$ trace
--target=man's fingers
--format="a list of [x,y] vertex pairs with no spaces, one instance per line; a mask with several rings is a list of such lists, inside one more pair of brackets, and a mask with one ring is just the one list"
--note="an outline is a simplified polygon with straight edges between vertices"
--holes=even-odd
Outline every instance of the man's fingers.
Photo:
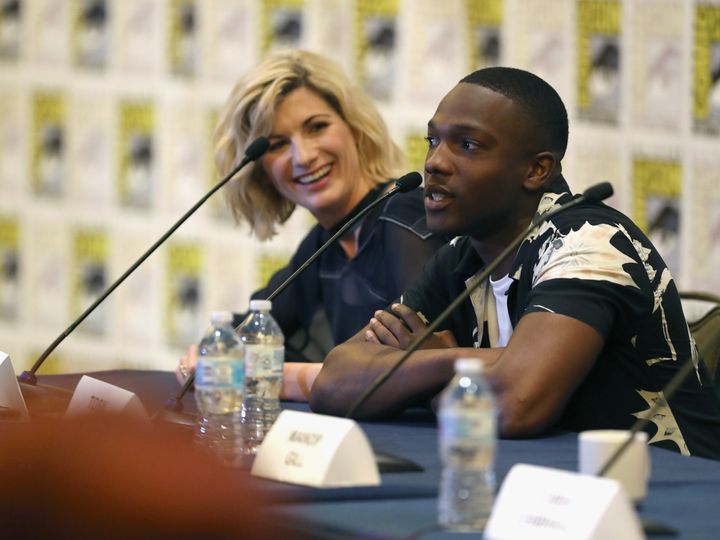
[[450,330],[444,330],[436,333],[435,334],[447,348],[454,348],[459,346],[452,331]]
[[372,331],[377,338],[379,343],[398,348],[400,344],[392,329],[386,326],[385,321],[378,320],[380,318],[373,317],[369,324]]
[[412,338],[412,332],[411,328],[407,326],[403,319],[391,312],[386,310],[380,310],[375,312],[375,318],[378,320],[393,334],[401,345],[405,339]]
[[377,336],[372,329],[368,329],[365,333],[365,341],[379,344],[381,343]]
[[391,306],[392,311],[403,321],[411,331],[415,333],[420,332],[425,329],[426,325],[413,309],[401,303],[396,303]]

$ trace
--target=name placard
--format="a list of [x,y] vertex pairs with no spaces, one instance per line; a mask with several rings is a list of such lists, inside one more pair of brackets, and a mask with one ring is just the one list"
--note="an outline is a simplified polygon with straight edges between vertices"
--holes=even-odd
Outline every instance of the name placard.
[[532,465],[518,464],[513,467],[506,477],[499,492],[484,534],[484,539],[499,540],[523,538],[563,540],[592,540],[609,539],[639,540],[645,538],[639,521],[634,509],[617,481]]
[[112,413],[125,413],[139,418],[150,419],[139,399],[134,393],[97,379],[85,375],[80,379],[64,417],[69,418],[85,414]]
[[29,413],[18,383],[12,364],[11,360],[8,354],[0,351],[0,417],[4,420],[29,421]]
[[303,412],[284,410],[280,415],[262,443],[251,470],[252,475],[289,483],[318,487],[340,487],[380,485],[380,478],[372,449],[362,430],[353,420]]

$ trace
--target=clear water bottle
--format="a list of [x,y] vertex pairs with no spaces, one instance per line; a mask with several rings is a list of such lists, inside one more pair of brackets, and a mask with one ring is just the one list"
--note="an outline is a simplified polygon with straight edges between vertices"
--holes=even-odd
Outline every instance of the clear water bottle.
[[211,324],[199,344],[195,384],[195,398],[200,415],[198,428],[196,434],[196,442],[211,449],[228,465],[238,465],[242,456],[242,440],[240,430],[241,411],[244,391],[245,368],[242,342],[232,327],[232,315],[229,311],[212,312]]
[[281,329],[270,313],[272,303],[267,300],[252,300],[250,304],[250,312],[237,331],[244,345],[245,373],[245,394],[242,415],[245,454],[255,454],[268,431],[275,421],[280,411],[279,398],[282,386],[284,355],[284,337]]
[[479,359],[462,358],[455,361],[455,376],[441,395],[438,418],[440,455],[443,467],[438,500],[438,522],[442,527],[459,531],[478,531],[483,529],[489,517],[493,504],[495,488],[495,478],[494,465],[496,449],[496,406],[493,394],[482,375],[483,365]]

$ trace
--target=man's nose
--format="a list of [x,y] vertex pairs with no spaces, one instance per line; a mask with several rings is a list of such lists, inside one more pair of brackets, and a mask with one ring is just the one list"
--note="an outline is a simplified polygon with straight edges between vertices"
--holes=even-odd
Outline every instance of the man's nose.
[[449,154],[449,150],[443,142],[441,142],[433,148],[429,148],[426,157],[424,166],[426,174],[435,175],[448,174],[451,169],[451,163]]

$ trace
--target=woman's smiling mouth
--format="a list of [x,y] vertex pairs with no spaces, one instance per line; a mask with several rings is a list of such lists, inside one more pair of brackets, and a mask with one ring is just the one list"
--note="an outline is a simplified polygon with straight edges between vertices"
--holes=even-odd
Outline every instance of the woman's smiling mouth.
[[304,175],[298,176],[294,178],[294,182],[299,183],[303,185],[307,185],[312,184],[320,180],[326,176],[330,171],[333,165],[329,164],[309,173]]

